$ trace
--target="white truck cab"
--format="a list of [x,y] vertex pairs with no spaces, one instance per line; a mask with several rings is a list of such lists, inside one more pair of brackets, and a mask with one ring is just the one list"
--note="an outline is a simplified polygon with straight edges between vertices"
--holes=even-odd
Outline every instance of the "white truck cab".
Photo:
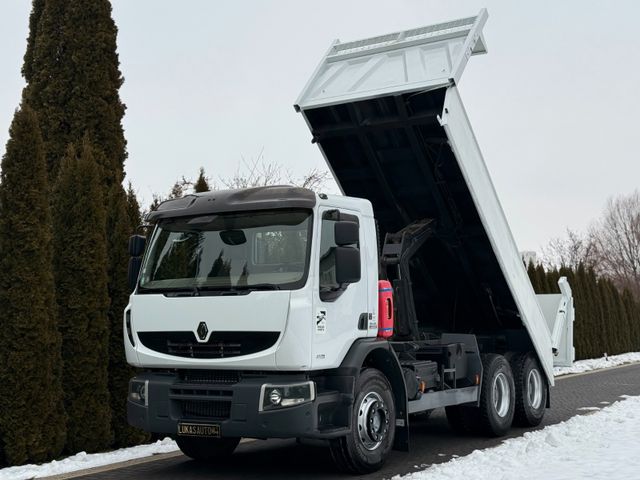
[[[125,312],[136,343],[126,342],[127,361],[134,366],[149,368],[236,368],[275,371],[299,371],[337,368],[355,339],[377,336],[378,270],[376,233],[371,204],[368,200],[339,196],[318,195],[310,191],[291,187],[261,187],[243,191],[221,191],[194,195],[167,202],[149,217],[159,222],[150,239],[149,252],[143,265],[139,283]],[[336,285],[336,250],[357,251],[360,280]],[[355,223],[359,229],[353,245],[339,246],[335,244],[335,223],[342,220]],[[169,262],[185,262],[185,279],[165,278],[176,273],[165,266]],[[228,204],[241,196],[247,211],[225,212]],[[176,346],[172,350],[164,344],[174,337]],[[226,238],[221,233],[241,235],[242,239]],[[222,262],[226,263],[215,275],[210,272]],[[345,312],[353,312],[351,322],[345,317]],[[208,346],[217,341],[216,349]]]

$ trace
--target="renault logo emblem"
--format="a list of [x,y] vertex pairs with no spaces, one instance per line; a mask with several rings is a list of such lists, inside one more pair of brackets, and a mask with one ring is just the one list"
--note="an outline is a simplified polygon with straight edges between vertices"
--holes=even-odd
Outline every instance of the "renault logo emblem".
[[206,339],[208,332],[208,328],[205,322],[200,322],[197,329],[197,333],[200,340],[204,341]]

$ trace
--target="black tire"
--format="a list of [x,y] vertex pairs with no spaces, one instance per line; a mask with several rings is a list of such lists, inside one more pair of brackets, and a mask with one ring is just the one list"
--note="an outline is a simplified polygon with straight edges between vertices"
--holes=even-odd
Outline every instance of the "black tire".
[[210,438],[188,437],[182,437],[178,436],[175,439],[178,446],[185,455],[199,462],[208,463],[214,462],[230,456],[240,442],[240,438],[235,437],[231,438]]
[[[447,418],[451,427],[458,433],[476,433],[484,435],[497,437],[505,435],[509,430],[512,424],[515,408],[515,389],[513,375],[509,363],[505,357],[495,354],[482,355],[483,371],[479,407],[465,406],[452,406],[446,408]],[[498,402],[493,402],[498,394]],[[500,384],[496,391],[496,383]]]
[[356,383],[356,392],[353,410],[351,431],[347,436],[336,439],[330,441],[330,449],[332,457],[336,465],[341,471],[354,474],[365,474],[379,470],[384,463],[393,445],[395,430],[395,406],[390,384],[385,376],[379,371],[375,369],[367,369],[362,371]]
[[[478,423],[479,431],[484,434],[490,436],[503,436],[508,432],[512,424],[515,410],[515,388],[512,370],[508,361],[504,356],[495,354],[482,355],[483,369],[483,374],[481,390]],[[508,402],[505,413],[502,416],[499,411],[500,405],[496,405],[495,397],[497,392],[495,387],[497,378],[506,380],[505,385],[508,390],[501,398]]]
[[514,378],[515,388],[515,409],[513,425],[521,427],[531,427],[538,426],[543,420],[547,403],[548,387],[546,376],[542,370],[536,357],[531,351],[524,353],[516,353],[510,356],[510,363]]

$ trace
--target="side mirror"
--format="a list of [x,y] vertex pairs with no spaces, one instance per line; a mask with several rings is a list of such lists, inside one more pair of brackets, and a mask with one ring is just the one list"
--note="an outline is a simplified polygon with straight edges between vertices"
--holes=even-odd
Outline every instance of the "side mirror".
[[334,228],[334,236],[336,245],[341,246],[357,244],[359,241],[359,224],[355,222],[351,221],[336,221]]
[[335,247],[335,275],[336,283],[340,285],[354,283],[358,282],[361,277],[361,267],[360,254],[359,250],[351,247]]
[[128,282],[130,293],[136,288],[137,282],[141,267],[142,263],[142,258],[139,256],[134,256],[129,259],[128,270]]
[[132,235],[129,239],[128,249],[130,257],[139,257],[143,255],[145,249],[146,243],[146,238],[141,235]]

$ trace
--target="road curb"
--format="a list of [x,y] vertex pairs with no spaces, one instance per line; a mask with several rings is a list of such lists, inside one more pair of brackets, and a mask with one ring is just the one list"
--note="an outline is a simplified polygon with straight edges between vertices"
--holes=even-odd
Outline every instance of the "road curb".
[[596,373],[600,373],[631,366],[635,366],[640,365],[640,362],[631,362],[620,365],[598,369],[591,370],[583,372],[580,372],[555,376],[555,382],[563,379],[577,377],[590,374]]
[[48,480],[64,480],[78,478],[88,475],[100,473],[118,469],[130,466],[138,465],[175,457],[182,456],[182,452],[178,450],[174,452],[160,454],[156,454],[149,456],[105,465],[77,471],[41,478]]

